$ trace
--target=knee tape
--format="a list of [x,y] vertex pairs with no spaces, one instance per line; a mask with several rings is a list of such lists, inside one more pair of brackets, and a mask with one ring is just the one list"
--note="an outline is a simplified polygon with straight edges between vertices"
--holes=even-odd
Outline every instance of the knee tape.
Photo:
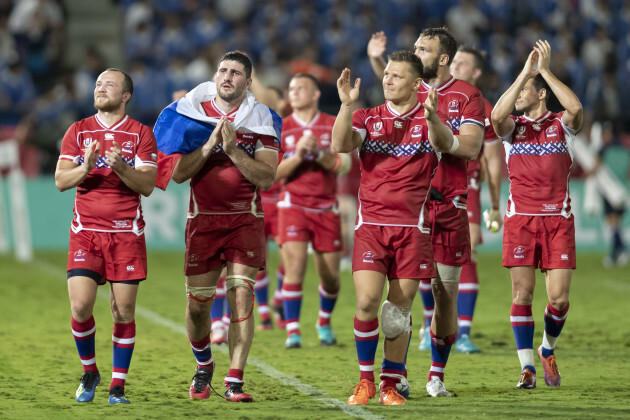
[[188,297],[199,302],[206,302],[210,300],[214,297],[216,290],[216,286],[206,287],[193,287],[186,284],[186,293]]
[[403,309],[387,300],[385,300],[382,305],[381,310],[381,323],[383,332],[387,339],[394,339],[403,334],[408,334],[410,331],[410,313],[409,309]]
[[450,266],[441,264],[437,264],[436,270],[437,274],[437,278],[432,279],[431,282],[432,284],[447,283],[459,283],[459,279],[461,271],[461,267],[455,266]]
[[228,275],[226,279],[226,289],[229,290],[236,287],[240,286],[247,287],[253,293],[255,282],[256,284],[255,280],[243,275]]

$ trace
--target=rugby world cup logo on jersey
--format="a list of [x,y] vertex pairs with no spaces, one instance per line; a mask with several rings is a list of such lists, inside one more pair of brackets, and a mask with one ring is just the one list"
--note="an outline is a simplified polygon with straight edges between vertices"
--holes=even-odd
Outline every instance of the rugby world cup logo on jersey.
[[330,135],[329,133],[325,133],[320,136],[320,142],[322,147],[328,147],[330,144]]
[[93,139],[90,137],[87,138],[83,140],[83,145],[85,148],[90,147],[88,146],[92,143]]
[[554,137],[558,136],[558,130],[556,126],[552,125],[553,126],[548,127],[546,131],[546,136],[549,137]]
[[524,138],[525,136],[524,134],[526,130],[526,127],[523,125],[517,127],[517,132],[516,137],[519,138]]
[[134,148],[134,143],[130,141],[127,141],[123,143],[121,149],[123,153],[133,154]]
[[106,140],[112,140],[113,142],[114,138],[114,134],[112,133],[105,133],[104,138]]
[[514,258],[522,259],[526,257],[525,256],[526,248],[522,246],[518,246],[513,250],[514,256]]
[[373,136],[377,136],[381,134],[380,131],[383,127],[383,125],[382,121],[377,121],[379,122],[375,122],[372,126],[372,129],[373,131],[369,133]]
[[362,257],[362,261],[365,263],[374,263],[375,253],[372,251],[367,251],[363,253]]
[[457,100],[453,100],[449,102],[448,107],[448,112],[451,113],[459,113],[459,103]]
[[74,253],[74,261],[77,262],[85,262],[87,253],[84,251],[80,249]]

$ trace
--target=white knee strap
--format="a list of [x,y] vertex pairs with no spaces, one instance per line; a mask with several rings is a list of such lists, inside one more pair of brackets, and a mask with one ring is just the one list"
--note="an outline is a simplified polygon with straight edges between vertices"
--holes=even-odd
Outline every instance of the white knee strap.
[[436,264],[437,278],[432,279],[431,282],[432,284],[447,283],[459,283],[459,279],[461,271],[461,267],[455,266],[451,266],[440,264]]
[[226,276],[226,289],[229,290],[235,287],[241,286],[246,287],[253,292],[253,288],[256,282],[255,280],[243,275],[238,275],[235,274]]
[[202,287],[195,287],[186,285],[186,292],[187,296],[195,300],[200,302],[204,302],[208,301],[214,297],[216,290],[216,286]]

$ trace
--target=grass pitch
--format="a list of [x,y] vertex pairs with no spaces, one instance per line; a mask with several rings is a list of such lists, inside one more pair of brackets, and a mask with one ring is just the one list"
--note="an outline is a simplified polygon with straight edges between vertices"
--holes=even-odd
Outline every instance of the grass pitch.
[[[500,255],[479,255],[480,292],[471,336],[483,353],[472,355],[451,353],[446,372],[446,386],[455,398],[432,399],[426,395],[425,382],[430,363],[429,352],[419,352],[417,330],[422,321],[422,304],[418,296],[413,309],[415,327],[408,360],[411,395],[405,407],[383,407],[374,398],[367,407],[348,407],[345,402],[359,376],[353,335],[354,293],[350,272],[342,273],[342,288],[332,322],[340,344],[331,348],[320,348],[314,326],[318,307],[317,280],[311,265],[306,276],[302,314],[303,349],[284,350],[285,331],[276,330],[256,332],[245,376],[245,390],[256,398],[253,404],[230,404],[215,395],[204,401],[190,401],[187,394],[196,365],[184,330],[184,278],[182,272],[183,252],[154,252],[149,254],[149,279],[140,286],[137,315],[137,341],[125,392],[133,404],[112,406],[107,405],[107,391],[111,377],[111,316],[105,286],[95,307],[97,361],[103,380],[92,403],[76,404],[74,394],[82,371],[70,329],[70,313],[65,282],[66,252],[37,252],[35,262],[20,265],[10,256],[0,256],[0,270],[3,288],[0,298],[0,418],[178,418],[216,415],[226,418],[284,419],[403,418],[433,417],[438,418],[630,418],[630,337],[628,301],[630,297],[630,276],[628,268],[601,269],[601,256],[580,254],[572,285],[570,312],[556,351],[562,378],[561,388],[547,388],[542,379],[542,368],[538,362],[539,378],[537,390],[514,390],[520,371],[509,319],[511,295],[508,271],[500,266]],[[545,304],[544,278],[540,275],[533,308],[536,322],[535,347],[541,342]],[[226,348],[212,348],[217,366],[212,385],[222,394],[222,382],[228,368]],[[382,356],[382,344],[377,351],[377,366]],[[272,275],[270,296],[276,286]],[[275,267],[275,256],[271,256],[270,267]]]

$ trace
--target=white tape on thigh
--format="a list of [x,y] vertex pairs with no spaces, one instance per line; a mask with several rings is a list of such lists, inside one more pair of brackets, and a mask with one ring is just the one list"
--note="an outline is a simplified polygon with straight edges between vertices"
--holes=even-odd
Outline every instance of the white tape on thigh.
[[193,287],[186,284],[186,292],[187,296],[191,296],[197,300],[201,299],[206,300],[211,299],[214,295],[216,291],[216,286],[206,287]]
[[241,286],[246,287],[253,292],[253,288],[256,282],[255,280],[243,275],[228,275],[226,278],[226,289],[229,290],[235,287]]
[[455,266],[451,266],[440,264],[436,264],[437,278],[432,279],[431,282],[432,284],[445,283],[459,283],[459,279],[461,271],[461,267]]
[[383,332],[386,337],[390,339],[394,339],[399,336],[406,333],[407,335],[410,331],[410,313],[409,309],[403,309],[387,300],[385,300],[382,305],[381,310],[381,323]]

